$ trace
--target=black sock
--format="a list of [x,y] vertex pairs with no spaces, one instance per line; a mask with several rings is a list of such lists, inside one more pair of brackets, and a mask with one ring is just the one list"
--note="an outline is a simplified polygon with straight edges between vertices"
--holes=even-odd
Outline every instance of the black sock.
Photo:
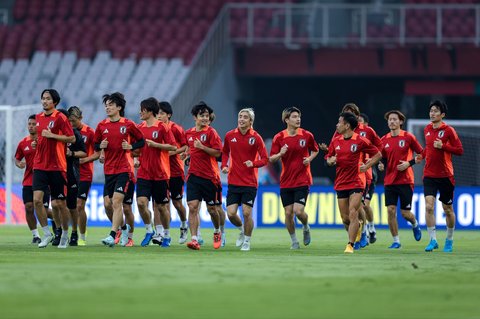
[[111,231],[110,234],[111,237],[115,238],[116,236],[116,232],[115,231]]
[[354,245],[354,243],[350,242],[348,242],[349,245],[353,247]]
[[127,228],[126,224],[121,227],[122,230],[126,230]]

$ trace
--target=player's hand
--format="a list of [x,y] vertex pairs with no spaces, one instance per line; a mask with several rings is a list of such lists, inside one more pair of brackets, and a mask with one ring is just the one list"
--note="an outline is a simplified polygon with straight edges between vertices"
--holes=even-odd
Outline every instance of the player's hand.
[[385,165],[381,162],[379,162],[378,165],[378,170],[380,171],[384,171],[385,167]]
[[86,163],[86,159],[84,158],[79,158],[79,163],[82,164]]
[[132,145],[128,143],[128,141],[124,139],[122,142],[122,148],[125,150],[130,150],[132,149]]
[[403,171],[407,169],[409,166],[410,168],[410,163],[407,161],[399,160],[400,164],[397,165],[397,170],[399,171]]
[[51,131],[49,127],[47,130],[42,130],[42,136],[48,138],[52,138],[54,134]]
[[152,147],[153,146],[155,142],[149,139],[145,139],[145,141],[148,147]]
[[331,166],[336,165],[336,158],[337,160],[336,156],[330,156],[332,157],[328,157],[327,160],[327,165]]
[[26,163],[23,161],[19,161],[21,162],[17,162],[16,165],[18,168],[23,169],[26,167]]
[[433,146],[435,147],[433,148],[442,149],[443,145],[442,141],[441,140],[437,138],[434,142]]
[[420,163],[423,159],[422,155],[421,154],[417,154],[415,157],[415,162],[416,164]]
[[203,145],[201,141],[197,138],[194,141],[194,147],[200,149],[204,148],[203,147]]
[[244,163],[247,167],[252,168],[254,166],[252,161],[250,160],[245,161]]
[[311,161],[309,157],[304,157],[303,160],[303,165],[307,166],[309,165]]
[[288,145],[286,144],[284,145],[283,145],[279,153],[280,153],[281,157],[282,156],[288,151]]
[[101,149],[106,149],[108,145],[108,141],[105,137],[105,139],[101,141],[100,146]]
[[66,156],[69,157],[73,156],[73,152],[67,147],[66,152]]
[[134,158],[134,168],[139,168],[140,166],[140,162],[138,158]]
[[228,167],[224,167],[223,166],[222,171],[223,174],[227,174],[229,172],[229,168]]
[[179,154],[179,156],[181,160],[185,160],[187,157],[187,153],[185,152],[183,152]]
[[367,164],[365,163],[360,163],[360,172],[365,173],[367,170],[368,172]]
[[168,151],[169,156],[172,156],[176,154],[176,151]]
[[320,150],[325,152],[328,151],[328,145],[327,145],[324,143],[319,143],[318,145]]
[[103,164],[104,164],[105,160],[105,154],[103,150],[102,150],[99,157],[99,162]]

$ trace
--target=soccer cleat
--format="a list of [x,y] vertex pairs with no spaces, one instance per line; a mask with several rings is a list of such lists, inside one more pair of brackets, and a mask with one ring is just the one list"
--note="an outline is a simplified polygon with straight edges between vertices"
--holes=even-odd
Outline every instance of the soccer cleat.
[[445,244],[443,251],[449,253],[453,252],[453,238],[452,240],[446,239]]
[[241,232],[240,232],[238,237],[236,241],[236,247],[241,247],[243,244],[245,240],[245,236],[243,231]]
[[375,243],[377,239],[376,238],[376,233],[374,230],[373,232],[369,232],[369,243],[371,244]]
[[62,232],[62,229],[60,228],[56,228],[58,229],[55,229],[54,233],[55,235],[53,240],[52,241],[52,246],[57,246],[59,245]]
[[30,243],[35,244],[39,244],[41,242],[41,238],[37,237],[33,237],[32,242]]
[[152,237],[152,241],[153,243],[158,245],[162,245],[163,239],[164,239],[162,235],[158,234],[156,234],[156,235]]
[[361,242],[357,241],[355,242],[353,248],[354,246],[354,250],[360,250],[362,248],[360,243]]
[[115,245],[115,239],[109,235],[110,236],[108,236],[101,241],[105,246],[114,247]]
[[119,230],[117,230],[116,235],[114,240],[115,244],[118,244],[120,241],[122,232],[119,228]]
[[126,247],[132,247],[134,246],[134,242],[132,238],[128,238],[127,243],[123,246]]
[[362,227],[363,223],[361,221],[356,235],[355,242],[359,242],[361,238],[362,234],[362,229],[363,231]]
[[69,238],[67,237],[61,237],[60,242],[58,246],[59,249],[63,249],[67,248],[69,240]]
[[219,249],[221,246],[221,233],[214,233],[213,236],[213,245],[214,249]]
[[145,236],[141,243],[141,246],[144,247],[149,245],[151,240],[155,233],[153,232],[147,232],[145,235]]
[[179,244],[184,244],[187,240],[188,233],[188,229],[186,228],[180,228],[180,233]]
[[80,239],[78,241],[78,246],[86,246],[87,245],[86,240]]
[[300,248],[300,246],[298,241],[296,242],[292,242],[290,249],[293,250],[301,249]]
[[51,232],[49,235],[45,235],[42,239],[40,243],[38,245],[39,248],[43,248],[47,247],[49,243],[53,241],[54,236]]
[[429,243],[426,247],[425,250],[426,252],[430,252],[434,250],[434,249],[438,249],[438,244],[436,240],[435,239],[431,239]]
[[305,246],[308,246],[310,244],[311,240],[311,238],[310,229],[306,229],[308,230],[303,230],[303,242]]
[[197,240],[193,240],[187,243],[187,247],[193,250],[200,250],[200,245]]
[[249,241],[245,241],[242,245],[242,246],[240,250],[243,251],[250,251],[250,243]]
[[70,239],[69,246],[78,246],[78,233],[76,232],[72,232],[71,235]]
[[167,248],[170,247],[171,243],[171,238],[169,237],[164,237],[162,242],[161,247]]
[[345,249],[344,252],[345,253],[353,254],[354,252],[354,248],[351,244],[347,244]]
[[226,243],[226,236],[225,232],[222,232],[221,235],[221,247],[225,247]]
[[401,248],[401,244],[398,242],[394,242],[387,248],[392,249],[397,249]]
[[198,238],[197,241],[199,245],[203,245],[204,243],[204,241],[201,235],[198,235],[197,238]]
[[420,226],[417,225],[417,227],[414,227],[412,228],[415,240],[420,242],[422,235],[421,231]]
[[129,241],[128,233],[129,233],[131,228],[130,225],[126,224],[126,229],[122,229],[120,239],[120,245],[122,246],[126,246]]
[[360,247],[363,248],[369,245],[369,243],[367,237],[367,233],[366,231],[361,234],[360,245]]

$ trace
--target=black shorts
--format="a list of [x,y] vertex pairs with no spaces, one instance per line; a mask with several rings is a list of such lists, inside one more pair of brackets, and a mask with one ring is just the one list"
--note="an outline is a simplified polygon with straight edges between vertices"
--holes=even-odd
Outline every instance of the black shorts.
[[[33,190],[32,186],[23,186],[22,191],[22,196],[24,204],[29,203],[33,203]],[[43,201],[43,205],[47,208],[49,207],[50,195],[48,188],[44,193]]]
[[103,195],[112,198],[114,193],[117,192],[125,195],[126,197],[130,187],[131,189],[132,187],[130,179],[129,173],[121,173],[118,174],[105,175],[105,179],[104,190]]
[[179,176],[180,177],[171,177],[169,181],[169,189],[170,197],[174,200],[179,200],[183,198],[184,188],[184,180],[183,178]]
[[309,186],[300,186],[302,187],[288,188],[280,188],[280,194],[283,207],[284,207],[297,203],[302,205],[306,205],[306,203],[309,193]]
[[400,199],[400,206],[401,210],[411,210],[411,206],[413,193],[413,186],[408,184],[403,184],[399,185],[385,185],[385,206],[397,206],[398,202],[398,199]]
[[367,184],[365,189],[363,195],[364,200],[371,200],[373,195],[375,191],[375,184],[372,180],[369,184]]
[[209,205],[215,205],[216,198],[217,194],[217,187],[211,180],[199,177],[191,174],[187,181],[187,202],[191,201],[196,200],[202,201],[203,200]]
[[257,192],[257,188],[253,187],[242,186],[228,185],[227,200],[226,198],[227,203],[227,207],[235,204],[239,205],[244,204],[248,206],[253,207],[255,200]]
[[61,200],[65,200],[67,191],[66,173],[61,171],[54,171],[34,170],[33,175],[33,191],[39,190],[46,192],[50,190],[51,199],[54,200],[60,199]]
[[355,188],[353,189],[352,189],[336,191],[338,200],[339,199],[343,199],[348,198],[353,194],[358,193],[363,194],[364,190],[364,189],[359,188]]
[[220,206],[222,205],[223,200],[222,185],[220,184],[221,185],[217,185],[217,190],[216,194],[215,205]]
[[92,182],[81,181],[79,183],[78,193],[77,197],[86,201],[88,197]]
[[157,204],[165,204],[169,202],[168,187],[167,180],[148,180],[140,178],[137,181],[137,191],[136,198],[142,197],[146,197],[150,200],[151,198]]
[[443,203],[447,205],[452,205],[454,197],[454,186],[452,182],[448,177],[444,178],[436,178],[424,177],[423,181],[424,187],[424,196],[432,196],[436,197],[438,191],[440,194],[439,200]]
[[70,209],[76,209],[77,203],[78,188],[78,184],[76,183],[72,183],[74,184],[68,185],[67,194],[67,208]]

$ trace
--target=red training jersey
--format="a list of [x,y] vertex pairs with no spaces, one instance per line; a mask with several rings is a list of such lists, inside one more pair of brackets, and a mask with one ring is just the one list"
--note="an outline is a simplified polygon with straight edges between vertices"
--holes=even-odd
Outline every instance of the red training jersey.
[[196,139],[200,140],[202,144],[210,148],[218,150],[222,150],[222,144],[221,139],[215,129],[209,126],[208,126],[199,131],[194,127],[185,132],[188,148],[189,146],[190,158],[190,165],[188,175],[192,174],[210,180],[216,184],[218,184],[215,169],[218,169],[216,158],[209,155],[205,152],[194,147],[194,142]]
[[[463,146],[455,130],[450,126],[442,122],[439,128],[433,128],[433,124],[431,123],[426,126],[424,130],[425,142],[425,147],[421,156],[425,158],[424,177],[439,178],[443,178],[448,177],[454,185],[454,176],[452,158],[452,154],[457,155],[463,155]],[[437,139],[442,141],[443,145],[441,149],[434,148],[433,144]]]
[[16,150],[15,157],[16,160],[21,161],[24,157],[26,166],[25,167],[24,177],[22,182],[22,186],[32,186],[33,182],[33,163],[36,151],[36,150],[32,145],[33,139],[29,136],[25,136],[19,143]]
[[[139,158],[140,166],[137,172],[137,178],[141,178],[147,180],[153,180],[157,181],[162,180],[168,180],[170,173],[170,164],[168,151],[153,147],[148,146],[147,142],[142,149]],[[172,133],[165,124],[157,120],[150,126],[145,122],[143,122],[137,126],[143,134],[144,138],[160,144],[166,144],[175,145],[175,140]]]
[[[93,155],[94,151],[94,138],[95,132],[92,128],[87,125],[82,123],[82,128],[80,129],[80,133],[83,139],[86,149],[87,156]],[[80,181],[85,182],[92,182],[93,177],[94,165],[93,161],[88,163],[80,164]]]
[[48,171],[61,171],[66,172],[67,168],[66,155],[66,144],[53,138],[47,138],[42,136],[42,131],[50,129],[52,133],[59,135],[70,136],[74,135],[73,130],[66,116],[62,113],[55,109],[52,114],[46,116],[43,112],[36,115],[37,136],[38,135],[36,150],[34,161],[33,169]]
[[128,119],[122,117],[117,122],[111,122],[110,119],[106,119],[97,124],[94,137],[94,144],[100,144],[102,140],[107,139],[108,145],[104,151],[105,155],[104,172],[107,175],[125,173],[131,173],[131,162],[133,162],[130,150],[123,150],[122,145],[123,140],[125,140],[131,144],[139,140],[143,139],[143,135],[134,122]]
[[[171,131],[175,140],[177,148],[180,148],[187,145],[184,129],[176,123],[171,121],[166,125]],[[180,158],[180,154],[170,155],[169,161],[170,159],[170,177],[184,177],[184,162]]]
[[274,136],[270,153],[270,156],[277,154],[284,145],[288,145],[288,151],[281,157],[282,169],[280,180],[280,188],[292,188],[304,186],[310,186],[312,183],[312,177],[310,169],[310,165],[305,166],[303,163],[304,158],[310,156],[311,151],[318,152],[319,150],[318,146],[314,138],[313,134],[306,130],[299,128],[295,136],[289,136],[287,130],[284,130],[278,133]]
[[[261,136],[251,127],[245,134],[242,134],[238,128],[237,128],[226,133],[222,152],[222,161],[221,168],[229,166],[228,181],[229,185],[254,187],[258,188],[258,168],[267,165],[268,157],[264,142]],[[244,163],[249,160],[253,162],[253,167],[247,167]]]
[[334,185],[334,189],[338,191],[354,189],[364,189],[366,185],[366,174],[360,171],[360,166],[364,161],[365,154],[372,156],[376,155],[380,151],[370,141],[356,133],[354,133],[351,138],[345,139],[343,135],[340,135],[331,142],[329,146],[328,152],[325,158],[336,156],[336,176]]
[[401,129],[399,135],[393,136],[390,132],[381,138],[383,146],[382,155],[387,161],[385,171],[384,185],[398,185],[407,184],[414,185],[414,175],[412,167],[410,167],[403,171],[397,170],[397,165],[399,165],[401,161],[409,161],[413,159],[413,152],[420,154],[422,153],[423,149],[414,135]]

